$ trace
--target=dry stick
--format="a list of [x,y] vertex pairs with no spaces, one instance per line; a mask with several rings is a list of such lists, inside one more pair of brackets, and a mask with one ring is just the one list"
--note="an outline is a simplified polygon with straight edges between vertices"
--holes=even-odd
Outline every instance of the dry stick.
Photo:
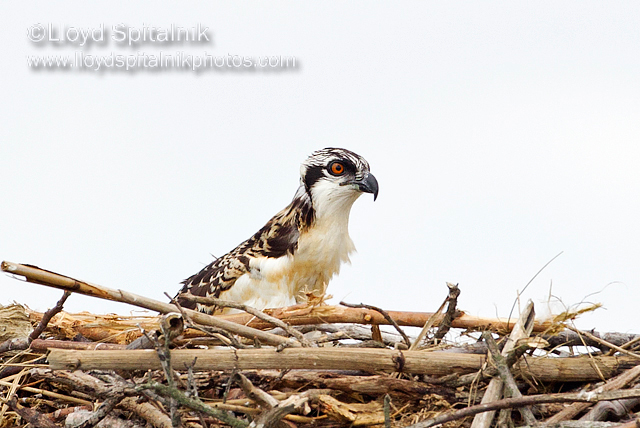
[[259,388],[254,386],[248,378],[241,373],[237,373],[236,377],[237,376],[240,380],[240,385],[245,395],[250,399],[254,400],[262,406],[268,409],[275,407],[279,404],[278,400],[266,392]]
[[[507,366],[505,357],[501,354],[493,337],[490,332],[483,332],[482,336],[486,343],[496,365],[501,378],[505,386],[506,396],[514,398],[521,398],[522,396],[510,371],[509,367]],[[537,422],[530,408],[528,407],[518,408],[525,422],[529,425],[536,425]]]
[[96,411],[91,414],[85,421],[80,424],[75,426],[74,428],[89,428],[93,427],[105,418],[116,406],[122,399],[124,395],[118,395],[107,398],[96,410]]
[[[472,373],[464,375],[442,382],[446,386],[457,388],[457,387],[470,385],[475,381],[480,381],[487,380],[499,374],[498,371],[495,367],[489,367],[485,369],[482,369],[481,373]],[[518,345],[507,354],[506,358],[506,364],[510,367],[514,365],[525,352],[532,347],[527,343],[523,343]]]
[[186,321],[188,327],[202,332],[207,335],[215,338],[227,346],[232,346],[236,348],[247,348],[242,344],[241,344],[235,336],[225,330],[213,327],[203,327],[193,323],[191,319],[180,304],[176,298],[172,297],[167,293],[163,293],[169,298],[171,303],[177,307],[182,315],[183,320]]
[[[174,305],[162,302],[122,290],[116,290],[81,281],[36,267],[3,261],[0,266],[3,271],[16,275],[24,276],[29,282],[66,290],[99,298],[126,303],[162,313],[176,312],[178,308]],[[295,341],[222,319],[192,310],[187,309],[183,310],[197,323],[204,325],[222,328],[236,334],[250,338],[258,338],[261,342],[275,346],[282,345],[300,346]]]
[[[268,369],[280,370],[289,369],[334,370],[397,371],[397,365],[394,361],[399,351],[387,349],[301,348],[288,348],[279,353],[272,348],[254,349],[218,349],[205,350],[191,349],[172,351],[172,363],[175,369],[181,370],[197,356],[197,361],[193,367],[193,371]],[[582,382],[600,379],[596,367],[608,377],[614,376],[626,369],[639,365],[640,361],[628,357],[566,358],[554,358],[536,357],[517,364],[516,369],[543,382]],[[48,358],[50,368],[56,370],[134,370],[161,369],[157,354],[151,350],[129,350],[95,351],[51,349]],[[478,371],[486,361],[486,356],[481,355],[441,352],[403,351],[404,361],[403,372],[433,376],[444,376],[454,372],[461,373]]]
[[457,300],[460,294],[460,290],[457,284],[446,283],[449,290],[449,294],[446,300],[448,304],[446,312],[443,319],[440,323],[438,329],[434,335],[434,341],[442,339],[448,332],[450,330],[452,321],[456,317],[457,313]]
[[431,317],[428,318],[415,341],[412,344],[408,350],[417,350],[422,342],[423,342],[428,332],[433,326],[440,317],[441,312],[443,311],[448,300],[448,298],[446,298],[436,312],[433,313]]
[[136,388],[141,391],[147,389],[152,389],[164,396],[170,396],[176,399],[178,403],[193,410],[204,413],[217,419],[235,428],[243,428],[249,425],[245,422],[227,414],[226,412],[215,409],[198,400],[193,399],[188,397],[178,390],[155,382],[152,383],[141,385]]
[[231,308],[241,310],[250,314],[262,320],[270,323],[285,330],[288,334],[296,338],[304,346],[313,346],[313,344],[305,338],[303,334],[296,330],[286,323],[279,319],[269,315],[257,309],[241,303],[214,298],[211,297],[195,296],[189,293],[185,293],[180,295],[181,298],[191,302],[203,304],[209,306],[213,306]]
[[[93,403],[89,401],[80,398],[72,397],[42,389],[26,386],[19,386],[20,390],[37,394],[50,397],[55,399],[89,406],[93,407]],[[0,380],[0,385],[12,387],[12,383]]]
[[380,308],[371,305],[361,304],[349,304],[341,301],[340,304],[347,307],[354,308],[362,308],[366,309],[373,310],[381,314],[401,335],[407,347],[411,347],[411,342],[407,335],[404,332],[388,313]]
[[[635,381],[640,375],[640,365],[628,370],[614,378],[610,379],[606,383],[595,390],[597,392],[611,391],[620,389]],[[547,424],[552,424],[571,419],[591,405],[587,403],[575,403],[564,409],[555,415],[549,418],[544,422]]]
[[438,416],[410,426],[407,428],[425,428],[474,415],[489,411],[548,403],[581,402],[593,403],[601,401],[608,401],[640,397],[640,390],[635,389],[631,390],[621,390],[605,392],[592,392],[544,394],[524,396],[520,398],[510,398],[494,401],[490,403],[471,406],[457,411],[445,413]]
[[640,354],[635,353],[622,348],[595,336],[590,333],[585,331],[581,331],[571,326],[567,325],[567,328],[577,333],[578,334],[583,335],[592,340],[626,355],[628,355],[640,359]]
[[302,406],[310,399],[307,393],[301,393],[303,394],[294,395],[283,401],[273,408],[265,412],[256,419],[251,425],[257,428],[268,428],[277,427],[281,419]]
[[62,311],[64,304],[68,298],[72,294],[69,290],[65,290],[64,294],[54,307],[46,311],[43,316],[37,327],[33,330],[29,336],[29,343],[36,339],[43,333],[47,326],[50,320],[57,314]]
[[[67,299],[72,293],[66,290],[63,295],[53,308],[50,309],[45,312],[41,320],[37,326],[26,339],[24,338],[13,339],[6,341],[0,345],[0,353],[9,350],[24,350],[28,349],[33,340],[38,338],[46,328],[50,320],[63,309],[63,306]],[[0,370],[0,379],[19,372],[22,368],[18,367],[9,367],[8,366]],[[0,418],[4,412],[0,412]],[[8,346],[7,350],[2,348]]]
[[[307,306],[298,305],[289,307],[265,310],[265,312],[294,326],[301,325],[332,323],[345,323],[390,325],[383,315],[373,310],[352,308],[338,305],[337,306],[325,305],[311,307]],[[496,330],[503,332],[510,332],[516,321],[503,318],[495,318],[477,317],[461,313],[451,322],[451,327],[477,331]],[[435,314],[427,312],[386,311],[389,316],[400,326],[422,327]],[[258,319],[248,314],[238,313],[234,314],[216,316],[218,318],[253,327],[263,329],[272,328],[271,324]],[[534,321],[534,332],[540,332],[549,331],[559,325],[551,320]],[[442,318],[437,316],[437,322]]]
[[60,428],[54,422],[45,415],[31,408],[23,407],[19,405],[15,396],[13,396],[7,403],[11,409],[19,415],[32,426],[42,428]]
[[[527,305],[513,329],[502,351],[502,355],[506,356],[515,346],[516,342],[523,337],[528,337],[532,331],[535,314],[533,302],[529,301]],[[481,403],[486,404],[499,399],[502,395],[504,385],[501,379],[497,378],[493,378],[490,382],[485,392]],[[470,428],[486,428],[490,426],[495,414],[495,410],[491,412],[486,412],[476,416]]]

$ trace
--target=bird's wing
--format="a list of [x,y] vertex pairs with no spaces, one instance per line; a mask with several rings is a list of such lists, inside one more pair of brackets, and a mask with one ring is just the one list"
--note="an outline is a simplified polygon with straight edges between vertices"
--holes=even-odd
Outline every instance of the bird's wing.
[[[296,204],[292,203],[274,217],[262,228],[250,238],[242,243],[232,251],[217,259],[205,267],[199,272],[183,281],[183,287],[181,293],[189,292],[194,295],[201,296],[220,297],[220,293],[231,288],[241,276],[251,272],[250,260],[263,257],[274,258],[282,257],[295,252],[300,234],[300,228],[305,226],[301,221],[303,213]],[[192,309],[196,308],[195,304],[179,298],[178,302],[184,307]],[[215,308],[206,308],[207,313]]]

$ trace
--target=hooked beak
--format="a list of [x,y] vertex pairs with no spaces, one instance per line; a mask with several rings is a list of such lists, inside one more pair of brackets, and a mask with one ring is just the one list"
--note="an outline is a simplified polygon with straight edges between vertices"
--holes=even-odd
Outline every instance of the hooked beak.
[[357,186],[359,190],[363,192],[372,193],[374,197],[374,202],[377,198],[379,188],[377,180],[373,174],[367,173],[362,180],[358,180],[351,182]]

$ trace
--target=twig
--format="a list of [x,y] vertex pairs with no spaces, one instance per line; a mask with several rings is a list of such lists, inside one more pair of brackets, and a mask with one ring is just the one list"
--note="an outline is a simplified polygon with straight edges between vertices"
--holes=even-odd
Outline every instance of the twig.
[[[636,366],[613,378],[608,380],[604,385],[596,389],[596,392],[603,392],[617,390],[624,387],[633,382],[640,376],[640,366]],[[571,419],[591,405],[587,403],[575,403],[559,412],[545,421],[546,424],[551,424],[560,422],[566,420]]]
[[[528,337],[532,331],[535,314],[533,302],[529,301],[526,307],[520,316],[509,337],[503,349],[502,354],[507,355],[515,346],[518,340],[524,337]],[[482,398],[482,404],[487,404],[492,401],[498,399],[502,396],[503,386],[503,381],[499,378],[493,378],[490,382]],[[471,428],[484,428],[490,426],[496,412],[488,412],[476,416],[473,421]]]
[[598,337],[590,333],[585,331],[581,331],[571,326],[567,325],[566,328],[575,332],[580,335],[583,335],[590,339],[607,347],[615,350],[626,355],[632,356],[632,357],[640,359],[640,354],[635,353],[622,348]]
[[288,324],[281,320],[250,306],[236,302],[209,297],[191,295],[190,293],[185,293],[180,295],[180,298],[191,302],[203,304],[209,306],[223,307],[237,309],[248,313],[262,320],[270,323],[285,330],[289,335],[294,337],[304,346],[313,346],[313,344],[305,338],[303,334],[293,328]]
[[547,403],[584,402],[593,403],[601,401],[606,401],[640,397],[640,390],[633,389],[631,390],[621,390],[605,392],[556,393],[557,394],[544,394],[524,396],[520,398],[509,398],[469,407],[456,411],[444,413],[434,418],[429,419],[413,425],[407,428],[426,428],[451,421],[456,420],[486,412],[509,408],[515,408]]
[[282,418],[301,407],[307,402],[309,398],[306,392],[298,395],[294,395],[283,401],[276,406],[260,415],[251,425],[257,428],[271,428],[276,427]]
[[446,283],[449,290],[449,294],[446,300],[448,305],[444,317],[440,323],[438,329],[434,335],[434,341],[442,339],[448,332],[450,330],[452,321],[455,319],[458,314],[457,308],[457,300],[460,294],[460,290],[457,284]]
[[53,308],[46,311],[37,327],[33,330],[29,336],[29,343],[38,338],[40,335],[46,328],[50,320],[58,313],[63,309],[64,304],[68,298],[72,294],[69,290],[65,290],[63,295]]
[[385,394],[383,403],[384,421],[385,428],[391,428],[390,406],[390,398],[389,394]]
[[428,318],[417,337],[412,344],[408,350],[417,350],[425,339],[428,332],[438,320],[448,300],[448,298],[443,301],[441,305],[436,312],[435,312]]
[[[171,304],[162,302],[122,290],[116,290],[82,281],[33,266],[25,265],[3,261],[0,266],[3,271],[16,275],[24,276],[27,281],[104,299],[126,303],[162,313],[175,312],[177,308]],[[292,346],[300,346],[296,341],[232,322],[192,310],[183,309],[196,323],[225,329],[236,334],[252,339],[257,337],[264,343],[276,346],[282,344],[288,344]]]
[[108,398],[100,405],[96,411],[91,413],[90,417],[80,424],[75,426],[74,428],[90,428],[95,426],[107,416],[116,406],[122,399],[124,397],[121,395],[117,395]]
[[[516,398],[521,398],[522,396],[510,371],[505,358],[500,352],[494,339],[490,332],[483,332],[482,336],[486,343],[497,367],[500,376],[505,386],[506,396]],[[525,422],[529,425],[536,425],[537,422],[530,408],[526,407],[518,408]],[[498,426],[502,426],[499,423]]]
[[407,335],[404,332],[388,313],[382,309],[371,305],[362,304],[351,304],[341,301],[340,304],[347,307],[354,308],[362,308],[366,309],[373,310],[381,314],[401,335],[407,347],[411,347],[411,342]]
[[210,407],[200,401],[188,397],[176,388],[172,388],[171,387],[154,382],[137,386],[137,390],[152,389],[161,395],[173,397],[179,404],[196,411],[201,412],[214,417],[227,424],[235,428],[245,428],[249,424],[245,422],[227,414],[227,413]]
[[45,415],[31,408],[23,407],[19,405],[15,396],[13,396],[7,403],[11,409],[17,413],[30,424],[35,427],[42,428],[58,428],[57,424],[56,424],[50,419]]
[[278,406],[279,401],[272,396],[266,392],[259,388],[254,386],[248,378],[241,373],[237,373],[237,376],[240,380],[240,385],[246,396],[251,399],[257,402],[262,406],[268,409]]

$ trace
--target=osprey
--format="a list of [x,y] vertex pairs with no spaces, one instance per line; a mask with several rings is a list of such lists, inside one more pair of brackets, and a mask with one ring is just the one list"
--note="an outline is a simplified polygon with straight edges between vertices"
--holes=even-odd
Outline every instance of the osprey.
[[[291,203],[267,222],[257,233],[183,282],[181,293],[190,293],[197,296],[209,296],[238,302],[260,309],[287,306],[305,301],[308,295],[322,296],[329,281],[339,271],[341,263],[349,261],[349,254],[356,250],[348,232],[348,221],[352,205],[363,192],[372,193],[375,201],[378,194],[378,183],[365,159],[349,150],[338,148],[326,148],[313,153],[302,164],[300,170],[300,185]],[[185,301],[178,296],[178,302],[184,307],[212,314],[217,308]]]

